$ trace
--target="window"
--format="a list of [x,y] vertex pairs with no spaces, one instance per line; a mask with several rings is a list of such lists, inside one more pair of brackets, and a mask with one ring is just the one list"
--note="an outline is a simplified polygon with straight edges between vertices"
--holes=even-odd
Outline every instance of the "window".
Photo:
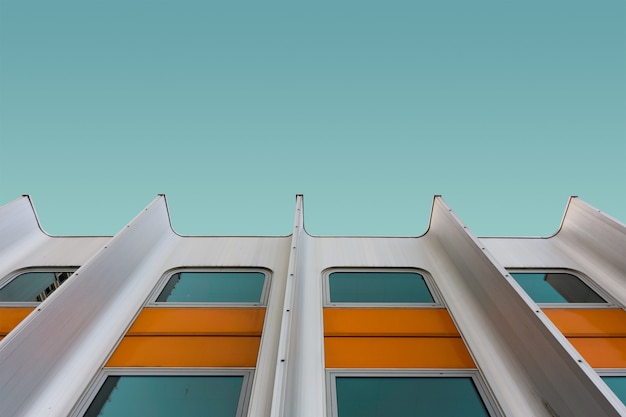
[[366,270],[332,270],[325,274],[326,306],[366,305],[395,306],[434,306],[440,304],[426,280],[425,274],[410,270],[370,269]]
[[99,381],[97,393],[92,394],[75,415],[86,417],[134,417],[138,416],[165,417],[209,416],[216,417],[240,417],[244,415],[249,395],[252,370],[217,370],[211,371],[169,370],[165,375],[162,370],[139,369],[107,369]]
[[620,400],[626,405],[626,369],[605,369],[603,370],[599,370],[597,371],[601,378]]
[[186,269],[170,272],[159,287],[154,301],[162,305],[199,303],[203,305],[209,304],[219,304],[262,305],[266,303],[267,284],[269,273],[258,270],[229,270],[225,269],[213,270],[197,270]]
[[541,304],[562,304],[566,303],[597,304],[607,304],[607,301],[603,298],[591,287],[578,277],[569,272],[557,271],[533,271],[515,272],[509,273],[534,301]]
[[331,392],[330,417],[421,417],[486,417],[496,415],[495,406],[484,399],[486,390],[480,380],[476,371],[435,371],[357,372],[331,371],[329,375]]
[[31,270],[19,273],[6,279],[7,284],[0,288],[0,302],[23,302],[27,303],[34,302],[40,302],[44,300],[69,278],[77,268],[65,269],[67,268],[60,268],[53,270]]

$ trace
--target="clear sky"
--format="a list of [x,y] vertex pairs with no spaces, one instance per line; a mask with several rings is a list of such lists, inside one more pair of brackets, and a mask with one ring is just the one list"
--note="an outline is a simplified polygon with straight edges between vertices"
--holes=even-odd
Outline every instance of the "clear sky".
[[44,228],[51,234],[115,234],[160,193],[167,194],[174,227],[181,234],[290,234],[296,193],[304,193],[307,231],[325,235],[418,235],[426,231],[433,194],[440,194],[476,235],[550,235],[557,229],[569,195],[575,195],[626,223],[626,2],[619,0],[582,0],[294,1],[106,0],[0,0],[0,205],[30,193]]

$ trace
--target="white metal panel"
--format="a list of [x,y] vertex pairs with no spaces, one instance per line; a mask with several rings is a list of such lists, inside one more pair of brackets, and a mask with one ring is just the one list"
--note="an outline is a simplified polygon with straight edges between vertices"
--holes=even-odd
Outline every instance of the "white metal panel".
[[311,266],[315,253],[311,247],[313,238],[304,232],[302,196],[298,196],[297,200],[287,284],[283,309],[283,319],[281,325],[281,336],[276,367],[276,379],[273,396],[271,417],[325,417],[325,381],[323,347],[322,306],[322,290],[321,281]]
[[619,416],[620,412],[626,414],[626,408],[606,386],[535,304],[517,285],[498,262],[458,219],[440,198],[435,198],[430,226],[426,236],[432,243],[432,249],[439,255],[438,264],[445,277],[438,282],[449,309],[475,360],[507,416],[566,416],[570,417]]
[[575,269],[578,265],[557,246],[553,238],[488,238],[482,237],[478,239],[498,261],[500,264],[507,268],[571,268]]
[[40,228],[33,208],[29,198],[25,196],[1,207],[0,208],[0,277],[4,276],[18,267],[19,261],[25,258],[25,256],[48,240],[50,239]]
[[65,416],[108,357],[162,275],[169,269],[184,267],[260,267],[272,270],[272,282],[248,417],[324,417],[326,413],[322,300],[322,271],[334,267],[387,267],[420,268],[430,272],[473,356],[507,416],[614,416],[626,410],[529,297],[524,294],[501,267],[547,267],[580,269],[611,292],[624,290],[625,259],[624,226],[578,201],[571,203],[560,233],[554,238],[474,238],[440,199],[435,199],[429,232],[418,238],[375,237],[312,237],[304,231],[302,196],[298,196],[292,237],[181,237],[171,230],[165,199],[160,197],[110,241],[108,237],[48,237],[41,229],[27,197],[0,208],[0,270],[26,266],[80,265],[84,266],[0,344],[0,400],[2,416]]
[[20,198],[0,207],[0,253],[15,245],[19,240],[24,238],[31,234],[45,235],[39,225],[34,209],[28,196],[24,196]]
[[626,225],[601,212],[578,198],[571,197],[561,228],[554,238],[555,244],[576,264],[575,268],[582,271],[612,295],[622,306],[626,306]]
[[0,344],[0,400],[3,416],[57,417],[66,416],[88,384],[98,371],[123,332],[130,323],[160,275],[162,261],[178,237],[171,231],[164,198],[160,197],[117,235],[93,258],[83,266],[62,286],[47,299]]

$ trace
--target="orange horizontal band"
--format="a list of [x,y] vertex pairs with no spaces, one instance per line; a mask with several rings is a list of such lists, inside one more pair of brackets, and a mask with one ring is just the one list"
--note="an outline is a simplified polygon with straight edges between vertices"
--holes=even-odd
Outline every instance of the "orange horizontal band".
[[233,337],[223,336],[131,336],[124,338],[108,362],[106,367],[255,367],[260,343],[260,337],[237,336]]
[[620,309],[544,309],[543,311],[563,334],[568,337],[597,337],[618,336],[626,337],[626,312]]
[[2,307],[0,310],[0,335],[6,335],[12,330],[25,318],[34,310],[34,307]]
[[626,338],[600,338],[596,337],[590,338],[568,338],[569,342],[574,346],[585,360],[594,368],[626,368]]
[[459,333],[446,309],[386,308],[325,308],[323,312],[324,318],[324,328],[325,336],[435,336],[444,337],[449,336],[458,337]]
[[261,335],[265,313],[265,308],[150,308],[143,309],[129,330],[127,335],[158,335],[162,334],[183,335]]
[[407,337],[325,337],[325,357],[326,367],[333,368],[475,368],[475,364],[469,354],[461,338]]

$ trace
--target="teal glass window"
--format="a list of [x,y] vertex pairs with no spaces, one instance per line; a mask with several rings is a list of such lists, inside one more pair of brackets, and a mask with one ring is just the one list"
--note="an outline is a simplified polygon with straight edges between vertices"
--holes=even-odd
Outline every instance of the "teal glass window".
[[10,282],[0,289],[0,302],[40,302],[44,300],[51,294],[73,274],[73,270],[52,272],[40,271],[25,272],[16,276]]
[[621,375],[619,376],[600,376],[604,381],[624,404],[626,404],[626,376]]
[[436,303],[422,275],[415,272],[385,271],[339,271],[328,274],[328,286],[330,303]]
[[488,417],[489,413],[483,402],[472,377],[366,377],[336,376],[336,417],[460,417]]
[[559,272],[515,272],[510,274],[534,301],[538,303],[605,303],[607,302],[578,277],[569,273]]
[[157,298],[156,302],[186,303],[190,302],[203,303],[250,303],[261,304],[266,278],[266,273],[249,271],[180,271],[170,276],[167,283]]
[[124,375],[122,376],[108,376],[83,417],[135,417],[139,416],[162,417],[189,417],[194,416],[229,417],[238,417],[242,408],[241,404],[244,381],[244,375],[220,376],[194,375]]

